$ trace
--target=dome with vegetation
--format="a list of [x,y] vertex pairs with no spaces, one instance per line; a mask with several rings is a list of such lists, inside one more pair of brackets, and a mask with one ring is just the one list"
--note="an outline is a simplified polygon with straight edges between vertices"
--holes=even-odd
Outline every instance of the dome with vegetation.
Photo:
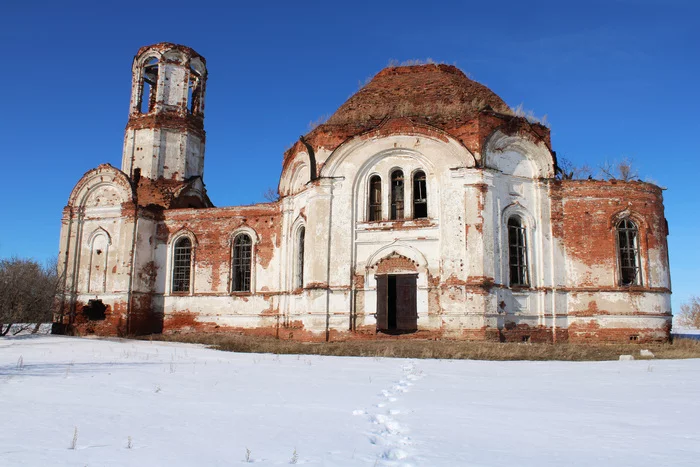
[[327,125],[362,125],[366,123],[391,117],[415,117],[423,119],[437,127],[470,119],[479,111],[487,109],[502,113],[511,113],[510,109],[502,99],[485,86],[470,79],[455,66],[443,64],[427,64],[425,65],[389,67],[381,71],[361,89],[347,100],[327,121]]
[[370,135],[373,131],[421,133],[434,131],[447,133],[474,153],[478,153],[488,137],[496,128],[508,134],[527,134],[530,139],[543,140],[549,146],[549,131],[547,127],[521,110],[513,110],[496,94],[487,87],[471,79],[454,65],[429,63],[387,67],[378,73],[344,103],[326,120],[318,124],[312,124],[312,130],[285,152],[285,167],[296,153],[321,150],[332,151],[348,140],[359,135]]

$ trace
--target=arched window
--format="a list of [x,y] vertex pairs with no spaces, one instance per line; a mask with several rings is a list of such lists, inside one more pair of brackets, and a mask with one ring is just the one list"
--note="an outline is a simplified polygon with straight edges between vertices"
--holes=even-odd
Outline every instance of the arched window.
[[513,216],[508,219],[509,264],[510,282],[510,286],[529,286],[529,278],[527,258],[527,239],[526,230],[520,218]]
[[298,231],[297,244],[296,271],[295,284],[296,288],[302,288],[304,283],[303,281],[304,277],[304,265],[305,243],[305,227],[301,227]]
[[424,171],[419,171],[414,174],[413,181],[413,219],[428,218],[427,209],[426,177]]
[[619,263],[619,282],[621,286],[642,285],[641,278],[641,265],[639,249],[639,232],[635,223],[628,218],[624,218],[617,225],[617,243]]
[[404,218],[404,181],[403,172],[400,170],[395,170],[391,175],[391,220],[400,220]]
[[369,187],[369,195],[368,218],[369,221],[378,221],[382,220],[382,213],[381,182],[381,178],[377,175],[375,175],[370,178]]
[[201,87],[200,89],[201,76],[197,70],[196,71],[194,67],[190,67],[190,74],[188,82],[188,94],[187,109],[190,114],[198,114],[199,112],[201,97]]
[[183,237],[176,241],[173,251],[172,284],[172,292],[177,293],[186,293],[190,291],[191,273],[192,243],[188,237]]
[[148,60],[144,66],[142,72],[142,85],[141,87],[138,105],[138,109],[140,113],[148,113],[153,110],[156,101],[156,97],[158,78],[159,68],[158,59],[154,57]]
[[232,266],[232,292],[251,292],[251,274],[252,252],[252,241],[250,236],[246,234],[240,234],[235,237],[233,245]]

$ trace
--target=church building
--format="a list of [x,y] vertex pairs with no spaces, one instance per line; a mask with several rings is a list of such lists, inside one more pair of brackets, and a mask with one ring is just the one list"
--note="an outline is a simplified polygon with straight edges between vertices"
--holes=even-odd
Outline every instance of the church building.
[[340,340],[358,338],[440,338],[526,342],[667,341],[671,322],[667,228],[661,187],[641,181],[560,179],[549,128],[514,113],[500,97],[453,66],[440,64],[387,67],[347,100],[327,121],[309,132],[284,153],[277,201],[245,206],[214,207],[204,185],[205,128],[204,119],[208,72],[205,59],[189,47],[166,43],[141,48],[134,59],[131,101],[120,169],[104,163],[84,174],[72,191],[62,216],[59,261],[62,286],[54,317],[56,332],[108,335],[185,332],[237,332],[301,340]]

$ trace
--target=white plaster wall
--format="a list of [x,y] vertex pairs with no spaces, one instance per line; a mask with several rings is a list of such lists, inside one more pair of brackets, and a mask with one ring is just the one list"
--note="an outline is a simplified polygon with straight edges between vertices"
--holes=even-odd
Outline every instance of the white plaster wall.
[[[398,135],[354,141],[339,149],[326,162],[322,174],[333,179],[331,246],[330,264],[344,266],[331,268],[331,283],[348,289],[353,287],[353,273],[365,276],[359,301],[363,304],[361,310],[354,310],[358,315],[358,325],[372,325],[376,322],[373,315],[376,309],[376,280],[370,267],[384,257],[396,252],[416,260],[419,265],[417,288],[418,325],[422,328],[440,327],[441,322],[429,319],[429,289],[428,276],[461,279],[466,279],[467,258],[464,246],[464,199],[462,182],[453,180],[453,169],[474,166],[474,160],[465,148],[451,140],[446,142],[423,136],[409,135]],[[404,214],[406,221],[389,221],[390,212],[391,174],[396,169],[402,170],[404,177]],[[413,174],[420,170],[426,174],[428,219],[413,221]],[[379,175],[382,180],[382,211],[384,220],[379,222],[367,222],[368,182],[372,175]],[[348,300],[339,301],[333,310],[350,315],[353,304]],[[463,302],[455,308],[446,299],[445,308],[463,312]]]
[[[69,207],[62,221],[59,260],[59,270],[65,281],[65,290],[70,293],[91,294],[95,299],[100,294],[116,292],[126,292],[129,288],[130,257],[123,252],[130,251],[133,221],[122,214],[122,204],[128,201],[132,195],[125,188],[125,180],[120,172],[109,166],[103,166],[87,173],[76,186],[69,200]],[[102,251],[101,255],[96,254],[98,249]]]

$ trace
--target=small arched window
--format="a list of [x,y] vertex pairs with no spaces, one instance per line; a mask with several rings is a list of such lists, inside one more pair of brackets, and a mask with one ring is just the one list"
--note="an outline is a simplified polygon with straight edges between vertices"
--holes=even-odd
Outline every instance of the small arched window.
[[619,283],[623,286],[642,285],[641,278],[641,265],[639,249],[639,232],[636,224],[628,218],[624,218],[617,225],[617,240],[619,271]]
[[295,284],[296,288],[302,288],[304,283],[304,265],[305,243],[305,227],[301,227],[298,231],[297,244],[297,255],[296,260],[297,264],[296,271]]
[[138,107],[139,113],[148,113],[152,111],[155,106],[158,80],[159,66],[158,59],[154,57],[148,60],[144,66],[142,72],[142,84],[139,98]]
[[176,241],[173,250],[172,285],[171,289],[173,293],[186,293],[190,292],[191,274],[192,244],[191,240],[187,237],[182,237]]
[[519,217],[513,216],[508,219],[509,264],[510,286],[529,286],[529,280],[527,250],[527,234],[526,229]]
[[424,171],[419,171],[414,174],[413,181],[413,215],[414,219],[426,218],[428,217],[427,208],[426,178]]
[[400,170],[395,170],[391,175],[391,220],[399,220],[404,219],[404,181],[403,172]]
[[375,175],[370,178],[369,187],[369,195],[368,218],[369,221],[378,221],[382,220],[382,213],[381,182],[381,178],[377,175]]
[[251,276],[252,254],[252,241],[250,236],[246,234],[240,234],[235,237],[233,245],[232,266],[232,292],[251,292]]

